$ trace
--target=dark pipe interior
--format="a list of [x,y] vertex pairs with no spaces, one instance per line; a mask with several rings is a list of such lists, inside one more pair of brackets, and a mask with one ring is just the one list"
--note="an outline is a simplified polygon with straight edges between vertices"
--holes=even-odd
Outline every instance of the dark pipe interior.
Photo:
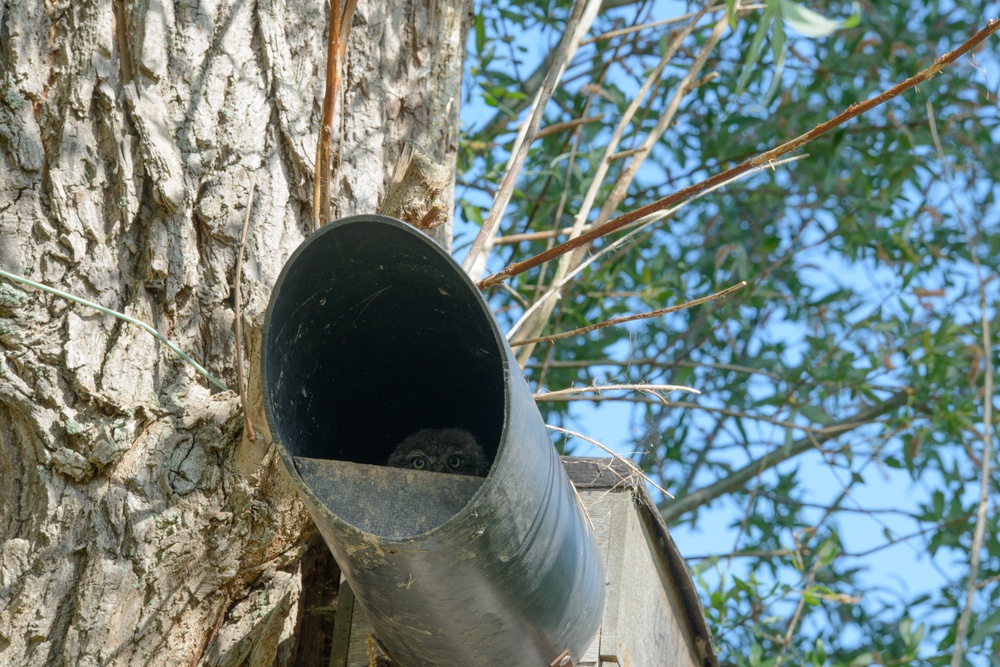
[[[475,434],[490,461],[494,460],[504,424],[504,363],[490,315],[463,273],[455,270],[444,251],[401,222],[378,216],[361,216],[329,224],[312,236],[290,258],[276,284],[264,330],[264,387],[274,435],[291,455],[381,465],[401,439],[422,428],[461,427]],[[375,220],[391,224],[369,224]]]

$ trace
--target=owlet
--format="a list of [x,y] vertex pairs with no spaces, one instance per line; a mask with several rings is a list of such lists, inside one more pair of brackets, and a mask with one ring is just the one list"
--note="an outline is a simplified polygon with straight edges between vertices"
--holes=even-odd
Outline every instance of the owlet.
[[486,476],[489,468],[481,447],[472,434],[461,428],[445,428],[441,429],[423,429],[407,437],[395,449],[386,462],[386,466],[476,476]]

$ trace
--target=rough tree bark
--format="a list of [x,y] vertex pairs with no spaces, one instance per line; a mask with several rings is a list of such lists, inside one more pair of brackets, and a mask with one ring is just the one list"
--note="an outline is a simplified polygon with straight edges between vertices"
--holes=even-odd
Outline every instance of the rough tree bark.
[[[234,266],[245,207],[253,210],[244,271],[246,323],[257,321],[283,262],[308,233],[315,142],[323,92],[327,6],[320,0],[141,0],[0,0],[0,267],[120,311],[155,326],[235,391]],[[237,392],[219,391],[139,328],[36,290],[0,280],[0,665],[224,665],[319,664],[324,622],[306,607],[326,605],[336,571],[283,474],[258,415],[255,424],[264,436],[252,443],[245,437]],[[362,1],[354,16],[332,147],[341,159],[334,186],[335,216],[375,211],[404,140],[413,141],[453,169],[457,138],[461,62],[468,19],[465,0]]]

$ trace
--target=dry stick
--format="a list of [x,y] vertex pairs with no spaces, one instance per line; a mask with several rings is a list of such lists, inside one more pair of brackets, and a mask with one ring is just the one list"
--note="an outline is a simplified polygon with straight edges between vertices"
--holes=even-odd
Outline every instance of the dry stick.
[[560,228],[541,231],[506,235],[498,237],[494,242],[495,245],[503,245],[519,243],[525,241],[544,240],[567,234],[571,231],[571,228]]
[[[625,130],[632,120],[652,86],[658,82],[663,71],[684,39],[694,30],[698,18],[703,14],[703,10],[693,15],[695,19],[684,29],[673,35],[670,44],[662,55],[659,63],[648,75],[633,100],[620,118],[588,187],[583,201],[568,232],[572,238],[597,223],[585,224],[599,191],[599,186],[612,162],[609,156],[616,150]],[[515,327],[507,334],[508,340],[518,328],[526,324],[534,331],[528,337],[540,335],[544,324],[551,316],[554,304],[550,299],[564,284],[568,284],[570,277],[581,271],[585,264],[594,261],[596,256],[583,263],[573,258],[564,257],[557,265],[555,273],[551,280],[550,288],[541,298],[537,297],[546,283],[547,263],[539,266],[536,291],[536,303],[525,311]],[[518,360],[522,365],[533,355],[534,345],[528,345],[519,350]],[[559,206],[558,213],[553,219],[559,221],[570,188],[564,188]],[[571,173],[575,152],[570,157],[567,173]],[[546,249],[552,248],[555,235],[550,235]],[[574,270],[570,268],[571,261],[578,264]],[[546,359],[551,358],[552,347],[546,354]],[[541,311],[532,316],[534,311]],[[574,141],[579,139],[578,133]]]
[[781,663],[789,645],[792,641],[792,637],[799,621],[806,602],[805,590],[812,586],[822,561],[818,556],[812,565],[803,589],[803,593],[800,597],[786,633],[781,642],[782,645],[773,667],[780,667]]
[[357,4],[357,0],[344,0],[344,5],[342,13],[340,36],[340,50],[339,52],[340,64],[343,64],[345,58],[348,39],[351,27],[351,21]]
[[320,133],[317,144],[313,191],[313,229],[317,229],[328,221],[331,208],[330,184],[331,178],[331,145],[337,92],[339,88],[341,64],[346,52],[346,44],[356,0],[347,0],[342,11],[341,0],[330,0],[330,27],[328,35],[328,45],[325,90]]
[[[557,221],[561,219],[564,213],[567,202],[569,198],[570,186],[580,144],[581,138],[581,132],[575,131],[570,142],[571,148],[566,167],[566,175],[565,186],[561,190],[558,206],[553,220]],[[547,270],[547,264],[541,264],[534,287],[536,297],[545,287],[545,281]],[[540,386],[547,374],[547,370],[544,366],[538,377],[538,386]],[[521,317],[526,317],[525,313],[529,312],[533,306],[529,303],[524,306]],[[546,361],[550,360],[554,350],[551,346],[544,357]],[[555,245],[554,237],[546,241],[547,250]],[[514,331],[510,330],[505,337],[509,340],[513,335]],[[586,103],[588,109],[593,97],[589,97]],[[518,359],[518,363],[522,363],[526,360]],[[557,319],[561,320],[562,312]]]
[[609,319],[603,322],[561,333],[530,339],[511,341],[509,346],[514,347],[542,342],[546,342],[588,333],[597,329],[643,319],[658,317],[665,314],[692,307],[727,297],[731,294],[747,285],[746,280],[717,293],[681,304],[649,312]]
[[[545,137],[586,124],[602,121],[605,115],[604,113],[596,115],[553,124],[540,129],[535,135],[534,140],[537,141]],[[499,147],[498,143],[485,141],[470,141],[468,144],[469,148],[476,151],[484,151]]]
[[503,289],[511,296],[511,298],[518,302],[522,307],[527,308],[529,305],[528,301],[519,293],[508,285],[505,284],[500,287]]
[[[544,240],[560,236],[564,236],[573,233],[573,227],[564,227],[556,229],[507,235],[498,238],[494,241],[495,245],[513,244],[527,241]],[[774,162],[769,166],[773,168],[809,157],[808,152],[796,156],[788,157]],[[582,226],[581,231],[585,231],[596,228],[594,223]],[[673,212],[688,202],[684,202],[668,212],[659,212],[664,216]],[[640,224],[644,224],[648,221],[639,221],[620,229],[620,231]],[[728,181],[717,185],[715,189],[728,185]],[[709,189],[702,192],[697,196],[705,195],[714,189]],[[647,222],[652,222],[661,218],[651,219]],[[750,174],[746,173],[740,176],[745,177]]]
[[597,228],[526,260],[512,264],[495,274],[477,283],[480,289],[485,289],[611,233],[626,225],[650,214],[659,211],[735,176],[760,166],[804,145],[850,120],[865,113],[928,79],[981,43],[1000,28],[1000,19],[995,19],[958,48],[935,60],[934,64],[877,96],[859,104],[855,104],[825,123],[821,123],[808,132],[773,149],[702,181],[687,187],[657,201],[624,214]]
[[[749,374],[759,374],[777,380],[784,380],[780,374],[734,364],[686,362],[682,361],[664,360],[648,357],[639,357],[620,360],[606,359],[590,359],[558,360],[550,362],[550,366],[554,368],[584,368],[592,366],[632,366],[647,365],[657,367],[669,368],[676,366],[687,368],[707,368],[732,371]],[[526,366],[527,370],[541,367],[539,363],[531,363]]]
[[[571,183],[582,134],[578,127],[572,134],[571,138],[564,146],[569,146],[569,151],[565,174],[565,186],[562,187],[556,212],[552,219],[556,221],[562,218],[569,197],[570,189],[569,184]],[[539,269],[536,286],[536,294],[544,288],[547,267],[544,263]],[[589,94],[585,103],[583,111],[585,113],[590,109],[593,99],[593,94]],[[538,384],[540,385],[548,372],[544,366],[538,378]],[[608,70],[606,64],[597,81],[602,81]],[[547,240],[546,247],[551,248],[554,244],[554,238]],[[551,358],[552,348],[546,352],[546,361]],[[525,310],[530,309],[530,304],[525,304]],[[618,48],[613,53],[617,54]],[[510,338],[511,332],[506,338]],[[493,241],[495,246],[496,237]]]
[[255,183],[251,183],[248,199],[247,210],[242,229],[235,269],[235,304],[236,362],[237,377],[241,403],[243,410],[245,431],[250,442],[256,442],[257,438],[249,413],[245,379],[243,369],[243,356],[242,352],[244,339],[242,329],[242,301],[241,290],[242,264],[255,188]]
[[675,497],[653,481],[636,465],[634,461],[624,457],[598,442],[577,432],[551,425],[546,424],[547,428],[564,434],[579,438],[598,447],[615,458],[623,462],[646,481],[671,499]]
[[[681,43],[695,29],[696,21],[692,21],[689,25],[674,36],[657,65],[648,75],[632,101],[619,119],[615,129],[604,150],[604,155],[597,165],[596,171],[592,176],[583,200],[575,217],[570,233],[572,238],[578,235],[584,230],[586,220],[599,192],[601,183],[610,167],[608,156],[616,150],[623,134],[638,110],[648,92],[659,79],[663,71],[678,49]],[[554,285],[560,283],[571,270],[564,259],[558,265],[548,293],[537,299],[535,309],[544,305],[548,312],[542,319],[547,320],[551,310],[548,304],[550,296],[556,291]],[[545,271],[544,266],[539,275],[539,286],[541,286]]]
[[[677,367],[697,369],[704,368],[742,373],[750,375],[759,375],[781,381],[785,379],[780,374],[759,369],[733,364],[683,361],[679,361],[646,357],[638,357],[619,360],[606,358],[598,359],[555,360],[548,363],[551,368],[585,368],[593,366],[617,366],[621,367],[640,366],[647,366],[663,368],[672,368]],[[865,385],[866,390],[888,392],[893,391],[897,387],[886,384],[869,384]],[[816,383],[821,386],[841,386],[840,381],[827,380]],[[543,365],[539,362],[526,364],[525,369],[538,369]]]
[[334,116],[336,97],[336,89],[339,83],[338,61],[341,20],[341,7],[340,0],[330,0],[330,25],[328,31],[327,62],[323,109],[319,136],[317,142],[314,172],[312,221],[314,232],[324,224],[329,213],[330,144],[332,139],[332,127]]
[[977,588],[981,590],[987,586],[992,584],[1000,580],[1000,574],[998,574],[983,580],[977,584]]
[[609,391],[638,391],[659,396],[657,392],[686,391],[700,396],[701,392],[691,387],[679,385],[638,383],[638,384],[594,385],[569,388],[555,391],[535,393],[533,396],[536,401],[545,401],[557,397],[585,393]]
[[570,121],[553,124],[539,130],[535,135],[534,139],[537,140],[553,134],[585,124],[602,121],[605,115],[602,113],[596,115],[584,118],[579,118]]
[[473,242],[463,263],[463,269],[469,273],[482,252],[487,240],[493,235],[494,229],[503,215],[512,195],[515,183],[542,119],[547,104],[562,73],[566,57],[570,50],[579,21],[588,0],[576,0],[566,26],[564,34],[557,49],[555,60],[546,76],[524,135],[511,162],[485,221]]
[[929,101],[926,106],[933,141],[942,164],[942,171],[948,188],[957,219],[966,237],[971,259],[976,271],[980,301],[984,368],[983,449],[980,461],[980,493],[973,539],[970,549],[970,569],[967,583],[966,598],[957,625],[954,651],[951,660],[951,667],[957,667],[963,663],[964,644],[969,628],[985,530],[992,452],[992,411],[993,377],[990,330],[984,281],[980,264],[976,252],[976,239],[971,235],[965,223],[955,195],[954,187],[938,134],[932,105]]
[[[823,559],[817,554],[804,585],[803,590],[784,637],[780,640],[781,644],[781,649],[775,661],[774,667],[780,667],[784,656],[791,642],[796,628],[801,619],[801,615],[806,603],[805,593],[813,584],[819,570],[823,563]],[[843,488],[841,492],[830,506],[826,508],[822,516],[814,526],[811,533],[807,533],[802,543],[796,537],[796,553],[807,546],[809,541],[816,533],[816,529],[836,512],[842,509],[841,504],[844,499],[850,496],[850,488],[854,485],[854,480]],[[744,518],[740,533],[744,532],[749,516]],[[727,573],[732,560],[730,556],[726,566]],[[750,508],[748,504],[747,513],[749,514]],[[864,464],[860,470],[864,470]]]
[[[861,551],[841,551],[838,555],[847,558],[863,558],[908,541],[925,535],[930,532],[938,532],[945,528],[966,522],[973,515],[967,514],[944,521],[934,523],[909,534],[890,539],[874,547]],[[761,558],[791,556],[792,552],[786,548],[771,550],[744,550],[720,554],[698,554],[682,557],[688,561],[713,560],[717,562],[725,558],[741,558],[746,557]],[[804,555],[813,555],[815,550],[803,547],[799,552]],[[838,508],[843,512],[857,512],[862,510],[847,508]],[[899,511],[897,510],[883,510],[887,511]],[[698,565],[694,569],[698,570]]]
[[[817,428],[775,418],[722,408],[713,407],[686,401],[670,401],[670,406],[684,408],[765,423],[787,429],[800,430],[807,433],[834,434],[857,427],[853,423],[846,426],[842,424],[829,427]],[[552,398],[547,398],[547,394],[535,395],[535,402],[559,401],[563,402],[582,401],[596,403],[614,400],[663,406],[664,402],[662,398],[634,397],[612,397],[600,395],[588,396],[569,395]]]

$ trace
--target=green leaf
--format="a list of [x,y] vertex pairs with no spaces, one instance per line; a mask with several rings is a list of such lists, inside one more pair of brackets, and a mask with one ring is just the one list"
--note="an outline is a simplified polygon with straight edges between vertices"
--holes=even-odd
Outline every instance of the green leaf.
[[824,643],[821,637],[817,637],[814,644],[814,649],[817,660],[819,665],[825,663],[827,655]]
[[828,540],[823,542],[818,551],[818,557],[822,566],[827,566],[835,559],[839,552],[839,548],[834,540]]
[[783,26],[781,22],[774,22],[771,44],[772,55],[775,63],[771,83],[762,103],[766,108],[770,103],[780,85],[785,59],[786,52],[785,45],[785,35]]
[[816,12],[790,0],[779,0],[781,18],[788,26],[806,37],[815,38],[825,37],[840,29],[856,27],[860,22],[860,6],[859,2],[854,2],[851,16],[846,19],[838,21],[829,19]]
[[797,407],[799,413],[811,422],[813,423],[825,425],[831,424],[833,421],[827,413],[822,409],[816,406],[809,404],[802,404]]
[[485,47],[487,39],[486,37],[485,20],[483,14],[478,14],[475,18],[475,42],[477,54],[481,56]]
[[[970,636],[968,642],[969,648],[977,647],[983,643],[987,637],[996,637],[1000,632],[1000,607],[984,619],[979,620],[975,625],[975,629]],[[996,640],[994,640],[994,650],[996,647]]]
[[735,30],[737,23],[737,15],[735,10],[736,0],[725,0],[726,14],[729,25],[731,29]]
[[766,8],[757,26],[756,31],[743,61],[740,77],[733,95],[732,104],[745,91],[750,78],[763,53],[764,39],[777,18],[779,11],[775,0],[768,0]]

